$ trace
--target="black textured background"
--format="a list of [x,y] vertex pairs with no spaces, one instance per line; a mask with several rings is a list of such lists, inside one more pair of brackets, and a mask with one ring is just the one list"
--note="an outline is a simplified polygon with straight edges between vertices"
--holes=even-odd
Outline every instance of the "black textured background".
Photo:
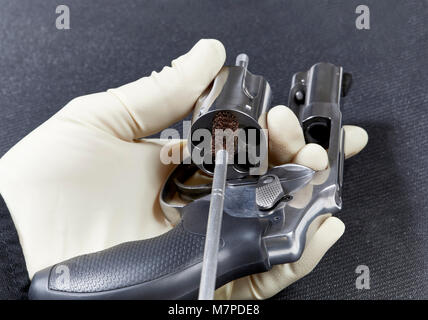
[[[216,38],[224,42],[228,55],[227,63],[233,63],[235,54],[245,51],[250,57],[250,71],[266,76],[272,87],[275,104],[286,103],[292,73],[307,69],[317,61],[327,61],[341,65],[354,76],[354,84],[343,108],[344,123],[363,125],[369,133],[369,145],[360,155],[347,161],[345,171],[344,209],[339,215],[347,227],[345,234],[311,274],[276,296],[281,299],[377,299],[428,298],[427,189],[428,59],[428,1],[368,1],[301,1],[195,1],[31,0],[0,0],[0,156],[28,133],[47,119],[74,97],[121,85],[160,69],[173,58],[185,52],[200,38]],[[55,29],[55,9],[57,4],[67,4],[71,11],[71,30],[61,31]],[[358,31],[355,26],[355,7],[363,3],[371,9],[371,30]],[[371,272],[371,290],[355,289],[356,267],[361,264],[367,265]]]

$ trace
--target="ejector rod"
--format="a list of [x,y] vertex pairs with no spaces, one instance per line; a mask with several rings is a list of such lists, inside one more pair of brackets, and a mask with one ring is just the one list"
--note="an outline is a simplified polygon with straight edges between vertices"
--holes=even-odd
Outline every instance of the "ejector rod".
[[205,243],[201,277],[198,300],[213,300],[215,288],[218,260],[218,255],[223,212],[225,185],[227,173],[228,161],[228,151],[221,149],[216,153],[215,160],[215,166],[213,178],[211,195]]

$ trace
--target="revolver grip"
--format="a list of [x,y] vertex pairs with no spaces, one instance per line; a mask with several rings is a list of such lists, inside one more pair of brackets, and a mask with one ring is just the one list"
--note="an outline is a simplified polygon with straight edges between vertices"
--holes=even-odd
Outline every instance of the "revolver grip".
[[[199,287],[204,249],[205,233],[209,201],[196,201],[187,208],[182,220],[175,228],[160,236],[145,240],[127,242],[99,252],[76,257],[38,272],[33,278],[29,293],[30,299],[185,299],[196,298]],[[222,233],[220,247],[216,288],[234,279],[256,272],[262,272],[269,268],[266,251],[261,240],[261,225],[258,219],[237,218],[224,213]]]

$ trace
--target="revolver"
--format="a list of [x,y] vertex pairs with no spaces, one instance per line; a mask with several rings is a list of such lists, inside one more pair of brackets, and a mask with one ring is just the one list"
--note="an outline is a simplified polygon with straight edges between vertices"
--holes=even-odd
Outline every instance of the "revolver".
[[[317,172],[304,166],[295,164],[286,164],[260,170],[258,175],[250,174],[249,167],[233,166],[227,177],[217,265],[216,288],[243,276],[268,271],[275,265],[293,262],[299,259],[305,247],[306,233],[311,222],[319,215],[338,212],[342,206],[342,193],[344,146],[340,100],[349,89],[351,78],[341,67],[328,63],[317,63],[307,71],[294,74],[292,81],[288,104],[297,116],[302,126],[306,142],[319,144],[328,151],[328,169]],[[210,175],[212,167],[207,163],[196,164],[183,162],[175,168],[166,181],[160,193],[159,199],[166,216],[175,226],[171,231],[154,238],[124,243],[99,252],[79,256],[39,271],[34,275],[29,292],[30,299],[192,299],[197,297],[203,257],[211,190],[210,178],[206,178],[206,183],[187,184],[188,179],[196,174]],[[204,123],[213,116],[213,112],[224,109],[233,111],[245,127],[260,128],[260,120],[268,110],[271,98],[270,86],[263,77],[254,75],[248,71],[248,60],[238,57],[236,65],[222,70],[207,93],[203,107],[196,110],[194,116],[195,127]],[[254,167],[264,167],[258,162]],[[191,149],[196,145],[191,141]]]

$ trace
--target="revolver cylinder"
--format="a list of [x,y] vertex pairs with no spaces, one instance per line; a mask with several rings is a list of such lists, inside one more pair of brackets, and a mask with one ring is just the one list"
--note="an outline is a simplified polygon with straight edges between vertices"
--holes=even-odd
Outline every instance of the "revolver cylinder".
[[[238,146],[233,160],[228,169],[228,178],[242,177],[248,175],[251,168],[263,168],[267,157],[267,137],[261,129],[265,128],[265,115],[270,105],[271,97],[271,90],[267,81],[261,76],[255,75],[248,71],[248,55],[242,53],[237,57],[235,66],[223,67],[210,86],[198,101],[194,111],[188,145],[191,153],[193,162],[206,173],[212,175],[214,167],[214,158],[209,149],[201,146],[207,146],[209,142],[202,140],[198,130],[203,129],[212,136],[212,122],[218,112],[227,111],[233,113],[239,123]],[[195,158],[200,159],[195,162]]]

